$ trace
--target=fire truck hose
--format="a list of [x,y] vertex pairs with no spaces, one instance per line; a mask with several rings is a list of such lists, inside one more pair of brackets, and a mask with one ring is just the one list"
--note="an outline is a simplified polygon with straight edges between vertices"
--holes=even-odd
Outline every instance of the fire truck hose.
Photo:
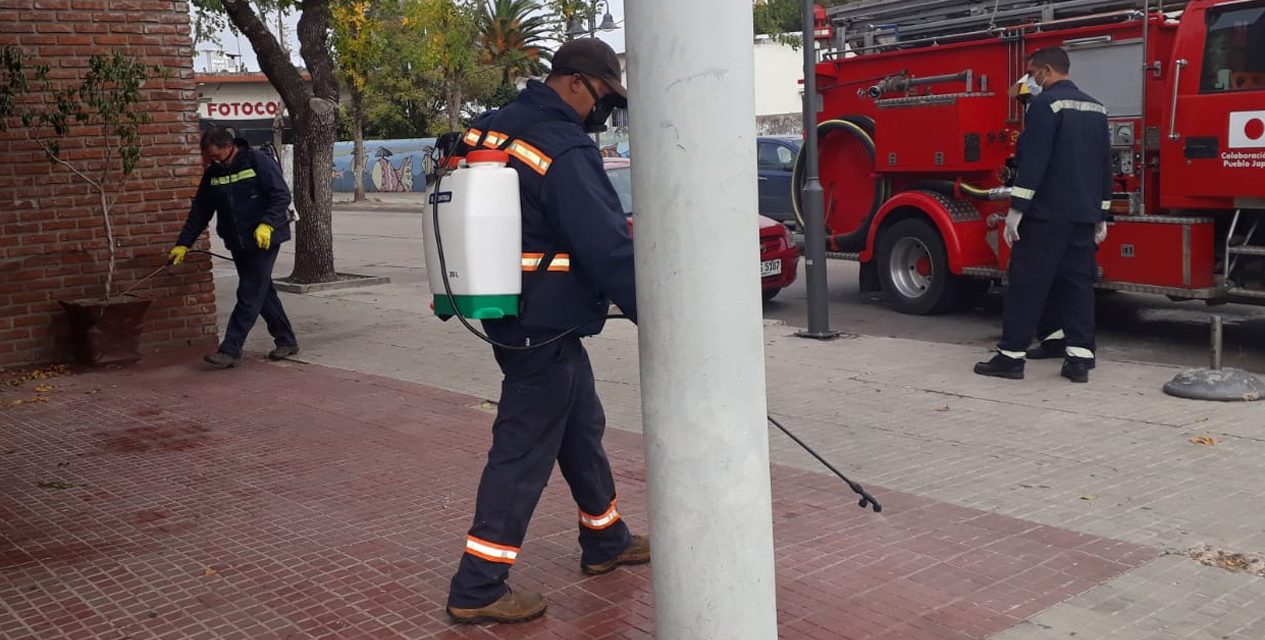
[[[873,165],[876,155],[876,146],[873,136],[873,121],[864,116],[848,115],[818,123],[819,140],[823,140],[837,132],[845,132],[854,136],[864,145]],[[828,236],[827,243],[838,249],[852,245],[866,237],[875,216],[886,199],[886,179],[877,175],[874,186],[874,195],[870,208],[858,228],[847,233]],[[792,170],[792,182],[793,188],[792,203],[796,219],[802,229],[806,227],[802,211],[802,190],[805,180],[803,167],[804,161],[803,147],[797,156]],[[827,210],[831,209],[831,203],[827,203]],[[845,193],[834,197],[846,197]]]
[[925,190],[934,191],[953,198],[960,198],[962,194],[974,200],[1001,200],[1009,197],[1009,190],[1004,188],[990,189],[981,188],[962,181],[927,179],[911,183],[904,188],[908,190]]

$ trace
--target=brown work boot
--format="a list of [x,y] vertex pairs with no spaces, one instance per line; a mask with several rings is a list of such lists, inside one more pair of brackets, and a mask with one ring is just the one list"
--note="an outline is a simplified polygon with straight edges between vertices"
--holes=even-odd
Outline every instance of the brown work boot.
[[599,564],[582,564],[581,569],[584,574],[591,575],[601,575],[612,571],[622,565],[632,565],[648,563],[651,559],[650,535],[633,535],[631,543],[622,553],[609,561]]
[[548,606],[542,594],[533,591],[512,589],[497,600],[480,608],[459,608],[448,606],[446,610],[450,617],[457,623],[515,623],[531,620],[543,614]]

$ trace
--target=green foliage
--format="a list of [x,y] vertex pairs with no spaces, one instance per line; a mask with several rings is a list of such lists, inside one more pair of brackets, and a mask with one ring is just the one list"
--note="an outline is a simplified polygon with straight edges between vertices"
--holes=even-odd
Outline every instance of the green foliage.
[[483,16],[482,33],[482,44],[485,64],[499,66],[502,72],[502,84],[510,84],[520,78],[543,75],[547,70],[545,62],[551,59],[551,51],[543,45],[552,35],[552,26],[546,14],[541,13],[539,5],[531,0],[495,0],[487,8]]
[[[152,121],[150,114],[144,110],[142,88],[150,78],[167,76],[160,66],[144,64],[123,52],[89,57],[87,71],[77,80],[58,87],[48,76],[48,67],[34,66],[34,85],[27,77],[25,55],[19,50],[9,47],[3,51],[4,74],[0,90],[0,129],[16,114],[23,127],[31,130],[31,137],[40,144],[50,162],[66,168],[92,188],[99,198],[109,257],[105,296],[109,300],[116,266],[116,245],[111,218],[112,209],[129,175],[134,171],[141,157],[140,127]],[[101,149],[102,154],[100,164],[63,158],[60,141],[73,133],[90,140],[89,148]]]
[[[802,0],[766,0],[753,6],[754,35],[768,35],[778,42],[798,48],[802,43]],[[849,3],[856,0],[816,0],[816,4],[827,8]]]

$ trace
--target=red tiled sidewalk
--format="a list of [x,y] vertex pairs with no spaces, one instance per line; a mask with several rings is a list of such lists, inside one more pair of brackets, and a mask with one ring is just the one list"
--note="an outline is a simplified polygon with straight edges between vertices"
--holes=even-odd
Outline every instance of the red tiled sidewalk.
[[[545,590],[552,604],[546,618],[522,625],[454,628],[441,612],[447,585],[462,548],[492,417],[476,399],[413,384],[315,366],[251,361],[237,371],[207,371],[195,363],[166,361],[136,369],[56,378],[45,402],[0,409],[0,639],[17,639],[512,638],[650,638],[653,634],[651,567],[633,567],[593,579],[579,575],[574,506],[559,475],[545,493],[514,576],[520,583]],[[828,475],[773,468],[781,637],[791,639],[981,639],[1144,562],[1155,551],[870,487],[886,505],[882,516],[858,509],[848,489]],[[620,486],[622,510],[635,529],[648,530],[641,438],[613,429],[606,440]],[[18,393],[1,391],[0,400],[33,396],[33,382]]]

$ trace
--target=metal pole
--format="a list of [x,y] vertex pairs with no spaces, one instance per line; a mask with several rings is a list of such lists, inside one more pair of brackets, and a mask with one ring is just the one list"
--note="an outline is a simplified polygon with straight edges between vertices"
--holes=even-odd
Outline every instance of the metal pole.
[[823,191],[819,179],[817,112],[818,99],[815,69],[816,59],[813,0],[803,0],[804,97],[803,102],[803,125],[805,136],[803,151],[805,159],[805,181],[802,194],[804,216],[805,264],[808,321],[807,329],[795,334],[801,337],[820,339],[829,339],[838,335],[829,326]]
[[[596,37],[596,16],[597,0],[593,0],[588,7],[588,31],[590,39]],[[601,153],[601,132],[594,132],[594,138],[595,144]]]
[[1210,339],[1211,369],[1216,370],[1222,369],[1223,359],[1223,317],[1216,315],[1211,317],[1212,322],[1211,325]]
[[[626,3],[632,145],[638,151],[633,166],[642,400],[650,513],[654,549],[655,637],[659,640],[767,640],[777,637],[776,600],[760,290],[752,256],[758,255],[753,29],[750,0],[639,0]],[[700,37],[699,26],[706,25],[707,37]],[[708,105],[724,105],[723,109],[699,109]]]

